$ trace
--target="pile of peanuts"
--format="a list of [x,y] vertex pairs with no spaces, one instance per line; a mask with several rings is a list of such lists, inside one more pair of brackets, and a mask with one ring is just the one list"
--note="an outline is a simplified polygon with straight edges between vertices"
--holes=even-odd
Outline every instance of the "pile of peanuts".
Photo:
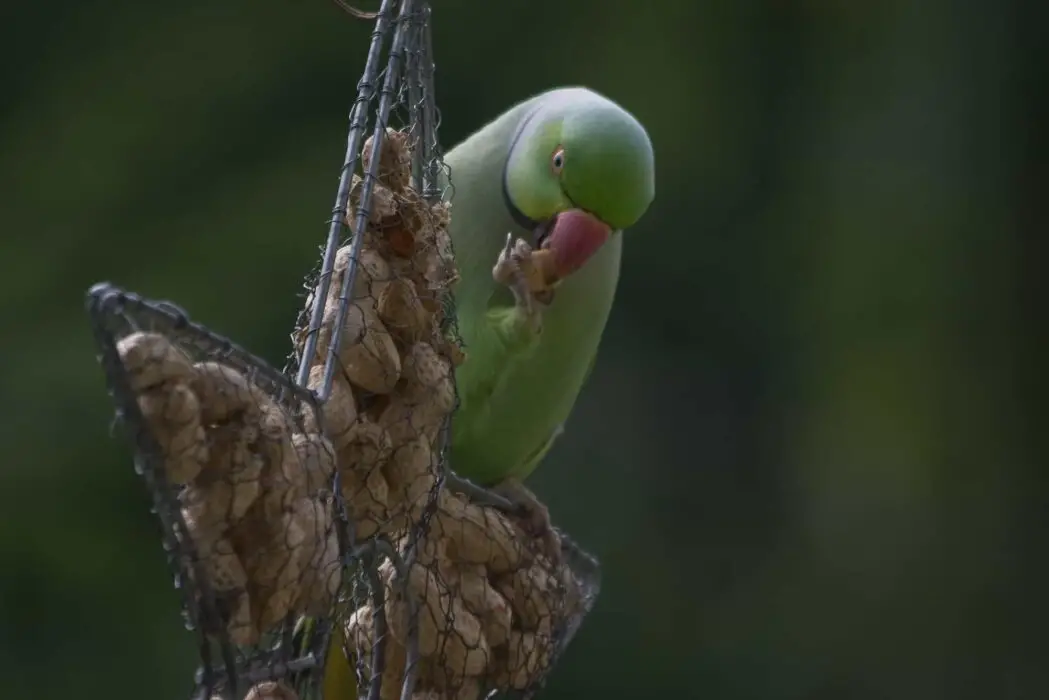
[[[335,451],[343,494],[357,540],[397,532],[417,521],[434,496],[439,467],[436,455],[439,435],[455,405],[454,367],[465,358],[456,343],[441,330],[444,311],[442,298],[456,277],[448,235],[449,207],[444,202],[429,203],[410,187],[410,158],[405,133],[388,130],[379,164],[380,182],[375,185],[338,353],[338,360],[328,398],[323,409],[324,430]],[[351,244],[338,249],[314,358],[310,358],[309,389],[320,390],[339,307],[342,275],[351,261]],[[354,178],[348,222],[354,223],[362,182]],[[293,337],[301,354],[306,337],[301,328]],[[364,145],[364,167],[368,167],[371,138]]]
[[[440,435],[456,404],[454,370],[467,356],[444,330],[445,296],[457,278],[448,231],[450,205],[426,200],[410,186],[410,153],[406,133],[387,129],[362,242],[330,393],[319,414],[303,409],[300,423],[247,377],[221,362],[195,362],[160,334],[134,333],[118,344],[143,413],[165,455],[168,481],[185,485],[179,496],[188,530],[202,556],[211,588],[227,602],[231,641],[248,646],[290,613],[328,615],[342,581],[330,490],[337,471],[355,541],[383,534],[404,554],[413,551],[406,577],[399,577],[388,560],[380,568],[388,627],[381,698],[399,698],[407,661],[411,610],[416,610],[419,655],[414,700],[475,700],[490,689],[526,689],[542,678],[555,654],[559,624],[577,611],[578,585],[567,568],[554,566],[511,518],[494,508],[473,504],[464,496],[438,487]],[[308,388],[319,390],[338,312],[342,273],[351,261],[351,245],[339,249],[314,357],[309,359]],[[376,610],[366,602],[340,623],[354,666],[370,669]],[[296,693],[282,681],[257,684],[247,695],[253,700],[296,700]],[[353,225],[362,182],[355,177],[347,219]],[[292,336],[301,354],[306,334],[301,328]],[[428,528],[415,528],[429,509]],[[371,139],[364,146],[364,165],[367,169]]]
[[[558,571],[544,558],[533,554],[526,534],[499,510],[470,503],[464,496],[445,490],[433,493],[439,467],[436,456],[440,431],[455,405],[453,368],[466,358],[455,343],[442,334],[440,294],[457,279],[448,237],[449,205],[424,201],[410,186],[410,154],[405,133],[389,130],[381,150],[379,172],[360,252],[348,323],[340,353],[341,368],[325,411],[326,431],[334,444],[348,508],[359,538],[380,532],[393,538],[402,554],[414,545],[416,555],[403,581],[388,561],[379,570],[386,589],[385,613],[391,634],[386,640],[382,698],[399,698],[407,653],[410,602],[417,608],[420,662],[415,691],[416,700],[475,700],[484,688],[525,689],[541,678],[554,654],[556,625],[567,613],[575,583],[565,569]],[[364,604],[345,623],[345,637],[352,653],[367,663],[374,646],[372,605]],[[332,289],[318,345],[326,348],[339,290]],[[421,539],[409,529],[436,495],[436,508]],[[348,261],[349,247],[339,250],[336,269],[341,271]],[[322,363],[319,359],[310,378],[320,380]]]
[[[533,553],[522,531],[498,510],[469,503],[464,496],[443,490],[427,533],[415,544],[416,554],[405,579],[399,579],[388,561],[379,570],[386,589],[384,610],[390,633],[385,640],[385,662],[380,695],[385,700],[399,699],[409,644],[409,613],[413,602],[417,613],[417,638],[420,657],[414,700],[476,700],[484,690],[528,689],[546,673],[556,650],[558,625],[578,609],[578,587],[570,572]],[[345,637],[350,648],[369,669],[374,642],[374,607],[365,603],[345,623]],[[399,550],[408,549],[408,536],[399,542]]]
[[178,496],[187,530],[203,563],[203,575],[228,618],[224,623],[232,643],[250,646],[292,612],[322,612],[327,610],[340,583],[339,549],[328,488],[334,469],[334,452],[328,440],[316,432],[297,430],[295,419],[246,376],[229,365],[211,361],[195,362],[162,334],[138,331],[122,338],[117,347],[141,411],[163,453],[167,482],[181,486]]

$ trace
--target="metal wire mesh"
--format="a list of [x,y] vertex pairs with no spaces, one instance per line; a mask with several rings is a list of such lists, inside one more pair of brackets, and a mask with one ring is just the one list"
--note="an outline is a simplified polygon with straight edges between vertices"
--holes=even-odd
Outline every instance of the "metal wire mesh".
[[[338,620],[348,658],[357,666],[358,696],[374,698],[421,697],[471,699],[500,691],[532,696],[595,599],[600,581],[597,562],[563,538],[562,566],[555,564],[525,537],[508,502],[453,476],[448,464],[447,431],[456,400],[453,367],[465,359],[455,324],[452,289],[457,273],[448,231],[452,183],[439,148],[428,3],[386,0],[377,14],[371,48],[352,113],[346,160],[320,271],[306,282],[312,293],[299,320],[290,370],[329,402],[328,419],[346,418],[331,428],[355,546],[368,554],[359,560],[345,620]],[[369,107],[381,82],[368,139],[361,154],[358,141],[369,129]],[[384,41],[391,43],[384,68],[378,66]],[[364,450],[348,434],[370,435]],[[406,511],[412,520],[406,523],[395,517]],[[338,412],[330,408],[335,401],[348,408]],[[359,159],[363,178],[355,175]]]
[[190,625],[199,632],[201,659],[194,697],[322,698],[324,666],[335,643],[355,672],[355,687],[337,691],[371,700],[473,700],[483,696],[532,697],[596,600],[600,583],[599,564],[561,533],[559,553],[531,535],[511,502],[455,476],[449,463],[449,427],[458,402],[454,368],[467,359],[456,326],[453,286],[458,277],[450,231],[452,180],[439,148],[428,3],[417,0],[382,0],[351,115],[345,160],[321,263],[305,282],[309,292],[292,337],[294,349],[283,374],[188,319],[183,312],[165,302],[150,302],[103,284],[90,290],[89,304],[111,392],[136,444],[136,463],[151,489]]
[[[341,578],[339,523],[347,519],[331,492],[335,454],[328,440],[308,426],[320,421],[320,407],[313,395],[232,342],[191,321],[182,310],[167,302],[152,302],[108,284],[98,284],[89,291],[87,303],[107,382],[121,422],[134,442],[136,467],[150,490],[177,587],[182,588],[186,626],[198,633],[201,662],[193,697],[238,697],[252,685],[320,666],[322,647],[296,649],[290,642],[294,619],[303,613],[330,617]],[[307,685],[312,676],[300,676]]]

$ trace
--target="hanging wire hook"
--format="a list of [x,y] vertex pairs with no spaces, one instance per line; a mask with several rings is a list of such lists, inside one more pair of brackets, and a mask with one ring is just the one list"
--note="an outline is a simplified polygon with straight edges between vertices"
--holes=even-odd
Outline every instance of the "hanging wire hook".
[[333,0],[338,6],[353,17],[364,20],[373,20],[377,18],[380,12],[369,12],[361,10],[351,5],[345,0]]

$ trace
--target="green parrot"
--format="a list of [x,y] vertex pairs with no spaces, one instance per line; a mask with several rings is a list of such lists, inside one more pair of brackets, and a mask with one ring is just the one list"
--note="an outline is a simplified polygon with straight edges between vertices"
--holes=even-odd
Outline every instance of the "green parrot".
[[[654,154],[647,132],[636,119],[614,102],[586,88],[574,87],[551,90],[517,104],[446,154],[452,187],[446,189],[453,205],[450,231],[460,275],[455,292],[459,329],[466,346],[466,359],[456,372],[461,404],[453,418],[451,468],[459,475],[504,495],[527,513],[535,535],[546,539],[549,556],[559,558],[547,511],[521,483],[537,466],[559,434],[592,367],[614,298],[622,252],[622,231],[638,221],[654,198]],[[356,698],[356,677],[343,652],[343,637],[336,625],[326,661],[323,694],[329,700]],[[550,250],[559,281],[553,294],[533,294],[527,282],[531,253],[534,248]],[[300,641],[314,627],[310,619],[300,620]]]
[[[450,232],[461,277],[455,291],[459,326],[468,357],[456,372],[461,404],[452,421],[451,467],[455,473],[505,496],[527,513],[535,535],[546,538],[548,553],[557,559],[559,553],[546,510],[521,483],[538,465],[561,432],[592,366],[615,295],[622,252],[622,231],[638,222],[654,198],[654,153],[646,130],[632,115],[610,100],[582,86],[550,90],[516,105],[451,150],[445,158],[450,170],[452,209]],[[559,282],[554,293],[532,294],[527,283],[530,252],[537,248],[550,250]]]

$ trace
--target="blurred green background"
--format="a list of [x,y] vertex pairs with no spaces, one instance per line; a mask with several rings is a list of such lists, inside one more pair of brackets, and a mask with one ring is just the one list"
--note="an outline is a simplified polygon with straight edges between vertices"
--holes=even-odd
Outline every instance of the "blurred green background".
[[[1049,697],[1043,540],[1046,529],[1042,379],[1044,222],[1039,201],[1049,185],[1045,154],[1046,2],[743,0],[728,2],[573,0],[434,1],[438,96],[448,148],[518,99],[556,85],[585,84],[624,104],[649,127],[657,152],[657,200],[629,239],[618,300],[597,366],[564,437],[534,480],[557,521],[605,562],[604,594],[552,679],[544,698],[901,699]],[[194,654],[127,444],[108,435],[111,412],[81,303],[87,286],[100,279],[181,304],[194,316],[280,365],[287,351],[302,277],[315,264],[341,165],[348,111],[363,62],[369,28],[325,1],[52,2],[6,4],[0,12],[0,200],[5,333],[0,359],[6,458],[0,472],[0,661],[6,698],[179,699],[187,693]]]

